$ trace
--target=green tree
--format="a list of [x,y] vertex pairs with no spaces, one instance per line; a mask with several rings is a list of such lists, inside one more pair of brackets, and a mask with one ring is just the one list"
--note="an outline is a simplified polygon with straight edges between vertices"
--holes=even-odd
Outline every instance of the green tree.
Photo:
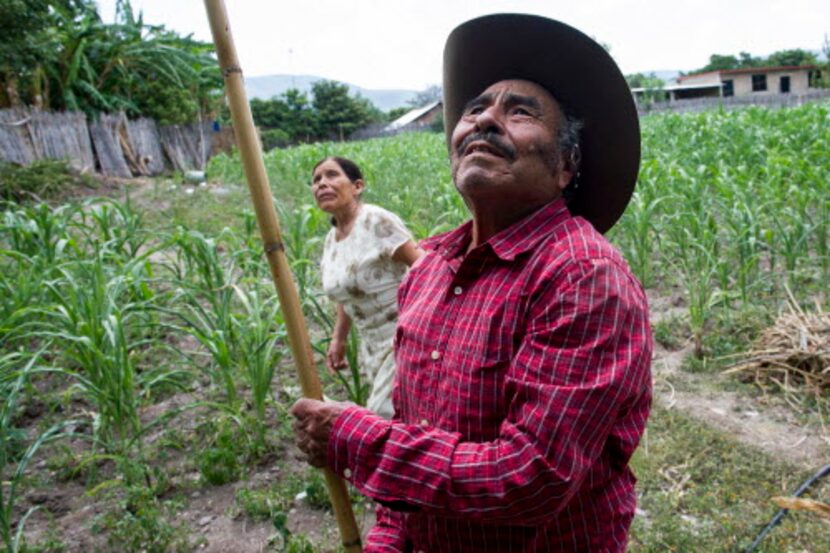
[[3,34],[0,43],[0,107],[14,106],[26,103],[35,103],[42,106],[45,84],[43,66],[53,50],[48,33],[49,28],[53,25],[53,17],[50,11],[50,5],[54,3],[47,0],[3,0],[0,4],[0,28]]
[[285,92],[268,100],[252,99],[250,103],[253,118],[255,122],[262,130],[263,146],[267,149],[275,147],[281,147],[300,142],[307,142],[316,137],[316,116],[306,94],[296,89],[290,89]]
[[653,73],[646,74],[640,73],[636,73],[634,74],[626,75],[625,78],[628,83],[630,88],[661,89],[663,88],[664,84],[662,80]]
[[49,108],[83,111],[90,115],[121,110],[132,116],[147,115],[163,123],[191,121],[216,109],[221,81],[216,61],[211,57],[212,45],[181,36],[158,25],[146,25],[140,12],[136,17],[128,0],[119,0],[116,5],[116,21],[112,24],[103,24],[93,0],[3,0],[0,4],[0,28],[4,29],[0,50],[0,81],[4,92],[0,96],[0,106],[27,103]]
[[775,52],[766,58],[754,56],[747,52],[740,52],[738,56],[714,54],[710,56],[709,64],[690,73],[697,73],[720,70],[744,69],[757,67],[813,65],[819,64],[817,56],[811,52],[801,49],[790,49]]
[[811,52],[801,49],[790,49],[775,52],[768,57],[767,61],[767,65],[774,66],[791,66],[814,65],[818,64],[817,56]]
[[767,65],[766,60],[763,58],[753,56],[747,52],[739,52],[738,68],[748,68],[759,67]]
[[386,119],[390,122],[395,120],[399,118],[403,115],[411,111],[412,107],[398,107],[390,110],[387,114]]
[[721,70],[735,69],[739,67],[739,62],[737,57],[733,55],[729,55],[711,54],[709,63],[704,67],[694,71],[691,73],[696,73]]
[[287,131],[290,137],[292,142],[310,142],[314,136],[317,126],[316,114],[308,97],[304,92],[292,88],[283,93],[282,98],[287,107],[290,118],[290,125]]
[[666,99],[662,91],[664,84],[662,80],[653,73],[645,74],[639,72],[634,74],[626,75],[625,78],[630,88],[634,89],[639,88],[644,90],[639,97],[638,102],[649,104]]
[[374,122],[380,122],[383,118],[383,114],[366,99],[359,96],[353,98],[349,96],[348,86],[335,81],[322,80],[313,83],[312,88],[313,99],[312,104],[316,114],[318,135],[325,138],[338,138],[342,140],[349,136],[353,132]]

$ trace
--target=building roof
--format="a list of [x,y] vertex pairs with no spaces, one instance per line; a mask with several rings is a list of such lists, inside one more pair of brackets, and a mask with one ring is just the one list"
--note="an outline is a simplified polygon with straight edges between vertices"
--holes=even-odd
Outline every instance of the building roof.
[[439,100],[438,100],[421,107],[413,109],[390,123],[385,128],[385,130],[390,131],[403,127],[412,123],[422,116],[431,111],[443,103]]
[[636,93],[650,91],[666,91],[699,89],[716,88],[720,88],[723,86],[722,81],[718,80],[716,81],[688,85],[678,84],[668,84],[658,88],[647,88],[643,87],[631,88],[632,92]]
[[816,69],[815,65],[802,65],[800,66],[778,66],[758,67],[722,70],[716,70],[686,75],[678,77],[678,82],[691,78],[698,78],[705,75],[711,75],[717,78],[721,75],[728,75],[752,73],[754,74],[761,73],[781,72],[786,71],[809,70]]

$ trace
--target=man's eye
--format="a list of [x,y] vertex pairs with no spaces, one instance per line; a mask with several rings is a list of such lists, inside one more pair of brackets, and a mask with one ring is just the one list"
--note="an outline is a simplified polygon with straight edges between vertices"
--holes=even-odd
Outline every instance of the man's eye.
[[483,107],[481,106],[475,106],[471,108],[466,112],[470,115],[477,115],[483,112]]
[[527,109],[520,107],[515,107],[513,113],[519,115],[528,116],[532,115]]

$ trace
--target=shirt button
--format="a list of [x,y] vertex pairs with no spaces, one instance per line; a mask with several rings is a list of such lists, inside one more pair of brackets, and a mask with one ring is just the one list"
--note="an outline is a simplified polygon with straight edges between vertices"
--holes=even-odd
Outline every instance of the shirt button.
[[463,290],[464,289],[460,286],[456,286],[453,291],[454,294],[457,295],[457,296],[462,294]]
[[440,357],[440,352],[436,350],[433,350],[431,353],[431,358],[434,360],[438,360]]
[[420,421],[420,425],[424,427],[430,426],[429,425],[429,421],[427,419],[423,419]]
[[352,474],[352,471],[348,468],[346,468],[343,472],[344,477],[347,478],[351,478]]

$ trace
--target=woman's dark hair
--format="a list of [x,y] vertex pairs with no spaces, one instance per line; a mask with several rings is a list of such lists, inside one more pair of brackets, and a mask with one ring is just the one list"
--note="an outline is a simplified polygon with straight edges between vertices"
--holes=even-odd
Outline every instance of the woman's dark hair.
[[349,159],[337,156],[327,156],[319,161],[312,169],[312,174],[322,164],[330,160],[338,164],[338,165],[352,183],[358,180],[363,180],[363,176],[361,171],[357,164]]
[[[312,170],[312,175],[320,165],[330,160],[338,164],[338,165],[350,181],[354,182],[358,180],[363,180],[362,172],[356,163],[349,159],[337,156],[327,156],[316,163]],[[333,226],[337,226],[336,220],[333,216],[330,220]],[[359,196],[356,201],[360,201]]]

